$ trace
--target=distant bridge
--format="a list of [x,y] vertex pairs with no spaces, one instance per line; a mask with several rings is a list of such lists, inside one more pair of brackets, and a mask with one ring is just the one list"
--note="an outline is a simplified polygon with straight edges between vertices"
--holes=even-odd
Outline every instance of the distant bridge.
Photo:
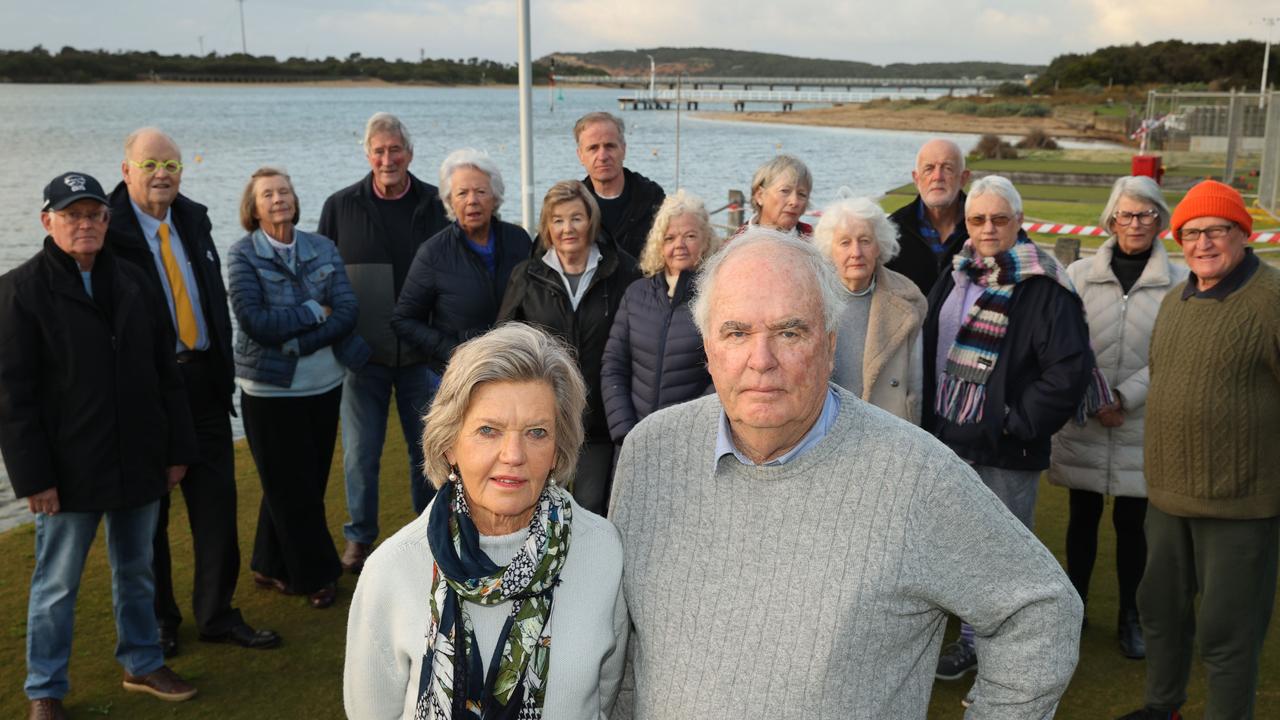
[[[652,77],[654,85],[674,89],[678,84],[697,90],[705,86],[713,86],[720,90],[737,87],[748,90],[754,87],[767,87],[771,90],[781,87],[790,87],[797,91],[807,87],[842,87],[851,92],[855,88],[943,90],[966,89],[976,91],[988,90],[1005,83],[1017,81],[981,78],[865,78],[764,77],[693,76],[656,75]],[[649,75],[597,76],[554,75],[556,82],[587,84],[618,87],[637,86],[649,88],[651,79]]]
[[[687,110],[698,110],[701,103],[731,104],[735,111],[745,111],[747,102],[780,104],[783,112],[793,110],[795,104],[829,104],[833,105],[868,102],[874,99],[887,99],[894,100],[938,97],[935,90],[934,94],[924,89],[907,90],[865,91],[775,90],[718,90],[661,89],[651,92],[644,90],[630,96],[618,97],[619,109],[671,109],[674,104],[683,104]],[[948,93],[960,96],[974,94],[976,90],[965,88],[958,92]]]

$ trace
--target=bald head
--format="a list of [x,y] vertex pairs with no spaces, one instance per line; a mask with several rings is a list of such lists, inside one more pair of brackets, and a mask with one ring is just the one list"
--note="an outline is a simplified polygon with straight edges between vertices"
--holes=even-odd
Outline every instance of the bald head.
[[[176,143],[170,136],[156,128],[144,127],[133,132],[125,139],[122,167],[122,176],[132,202],[149,215],[162,220],[179,193],[182,172],[180,151]],[[165,168],[166,164],[176,167],[176,171]]]
[[912,178],[923,201],[927,207],[937,210],[948,208],[954,205],[960,191],[969,180],[969,172],[966,168],[964,154],[956,143],[945,139],[934,139],[924,144],[917,154],[915,166],[912,172]]

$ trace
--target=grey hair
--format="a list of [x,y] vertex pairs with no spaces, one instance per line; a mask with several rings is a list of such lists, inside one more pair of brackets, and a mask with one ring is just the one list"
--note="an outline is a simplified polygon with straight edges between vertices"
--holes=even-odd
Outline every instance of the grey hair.
[[720,248],[720,238],[710,221],[708,212],[703,200],[681,188],[674,194],[666,197],[655,216],[639,258],[639,265],[644,276],[652,276],[663,270],[665,265],[662,253],[665,236],[673,219],[684,215],[692,215],[697,222],[699,230],[703,238],[703,248],[699,263],[712,255]]
[[900,251],[899,230],[879,205],[871,199],[863,197],[847,197],[836,201],[826,208],[814,230],[814,244],[823,255],[829,258],[836,231],[845,223],[849,221],[859,220],[867,222],[879,249],[878,263],[882,265],[895,258]]
[[952,153],[958,161],[957,173],[960,173],[966,170],[966,158],[965,154],[958,144],[953,141],[943,138],[935,138],[928,141],[921,146],[917,153],[915,161],[915,166],[918,170],[921,162],[921,157],[925,148],[932,143],[937,142],[947,145]]
[[756,192],[771,185],[776,181],[783,178],[793,179],[796,184],[811,192],[813,185],[813,178],[811,172],[803,162],[792,156],[783,154],[776,156],[759,167],[753,177],[750,188],[749,198],[756,215],[760,213],[762,208],[755,198]]
[[1152,178],[1145,176],[1125,176],[1117,179],[1113,185],[1111,194],[1100,216],[1100,225],[1109,230],[1109,224],[1115,213],[1115,208],[1121,198],[1126,197],[1152,205],[1158,213],[1158,225],[1157,234],[1167,229],[1170,225],[1171,213],[1159,186]]
[[583,416],[586,406],[586,386],[571,349],[561,340],[542,330],[523,323],[504,323],[483,335],[459,345],[452,355],[424,421],[422,440],[424,473],[438,489],[447,478],[451,468],[444,453],[455,445],[463,428],[465,417],[476,387],[493,382],[544,382],[550,384],[555,398],[555,457],[553,472],[560,485],[570,486],[576,471],[577,460],[584,436]]
[[812,243],[775,230],[752,226],[705,262],[696,280],[696,294],[690,308],[695,323],[705,342],[710,332],[710,314],[718,276],[722,267],[731,256],[754,246],[769,246],[776,254],[779,268],[786,262],[792,262],[797,270],[807,272],[814,290],[820,297],[826,333],[836,332],[845,304],[846,291],[831,262]]
[[399,136],[406,150],[412,152],[414,147],[408,130],[399,118],[389,112],[377,112],[369,118],[366,124],[363,142],[364,149],[367,153],[374,136],[381,133],[391,133]]
[[609,122],[613,124],[617,131],[619,142],[624,146],[626,145],[625,136],[625,124],[622,119],[610,113],[602,111],[588,113],[576,121],[573,131],[575,140],[575,144],[579,144],[581,134],[591,125],[600,122]]
[[152,126],[145,126],[137,129],[132,132],[125,138],[123,148],[126,159],[131,152],[133,147],[142,136],[148,134],[156,134],[172,145],[181,157],[181,152],[179,147],[175,140],[168,134],[156,127]]
[[966,200],[966,213],[969,204],[977,197],[988,194],[995,194],[1005,200],[1015,215],[1021,215],[1023,211],[1022,198],[1010,180],[1002,176],[996,175],[989,175],[972,182]]
[[504,200],[505,187],[501,172],[496,163],[483,151],[470,148],[464,148],[451,152],[441,164],[440,171],[439,196],[449,220],[457,220],[450,199],[452,188],[452,176],[457,169],[470,167],[483,173],[489,178],[491,192],[495,200],[494,215],[496,215]]

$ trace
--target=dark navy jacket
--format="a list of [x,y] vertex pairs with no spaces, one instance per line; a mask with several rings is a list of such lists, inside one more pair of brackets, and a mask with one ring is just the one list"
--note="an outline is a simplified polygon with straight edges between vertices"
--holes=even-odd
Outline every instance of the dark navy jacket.
[[418,251],[408,273],[390,322],[398,337],[427,354],[427,361],[437,373],[442,373],[456,346],[493,328],[512,270],[531,255],[532,241],[522,227],[494,219],[492,223],[496,269],[494,275],[490,275],[482,258],[470,245],[461,226],[456,221],[429,239]]
[[611,436],[619,444],[635,424],[654,411],[701,396],[711,386],[702,339],[693,321],[689,306],[692,295],[693,272],[685,271],[679,277],[673,297],[669,298],[667,280],[663,272],[634,281],[628,288],[618,309],[604,353],[602,376],[602,393]]
[[[358,303],[346,275],[343,262],[334,244],[325,237],[295,230],[296,270],[291,270],[281,261],[261,230],[256,230],[235,243],[229,250],[230,293],[232,307],[239,324],[236,336],[235,359],[237,376],[287,388],[292,382],[298,358],[332,345],[336,359],[350,369],[360,369],[370,357],[370,348],[355,331]],[[322,321],[312,308],[320,305],[329,306],[333,312]]]

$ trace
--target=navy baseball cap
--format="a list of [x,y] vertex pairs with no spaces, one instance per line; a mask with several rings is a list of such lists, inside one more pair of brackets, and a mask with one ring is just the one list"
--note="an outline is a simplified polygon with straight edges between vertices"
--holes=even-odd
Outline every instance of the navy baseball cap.
[[76,172],[67,172],[54,178],[44,189],[42,211],[53,211],[60,210],[81,199],[93,199],[104,205],[109,204],[102,187],[96,179],[86,173]]

